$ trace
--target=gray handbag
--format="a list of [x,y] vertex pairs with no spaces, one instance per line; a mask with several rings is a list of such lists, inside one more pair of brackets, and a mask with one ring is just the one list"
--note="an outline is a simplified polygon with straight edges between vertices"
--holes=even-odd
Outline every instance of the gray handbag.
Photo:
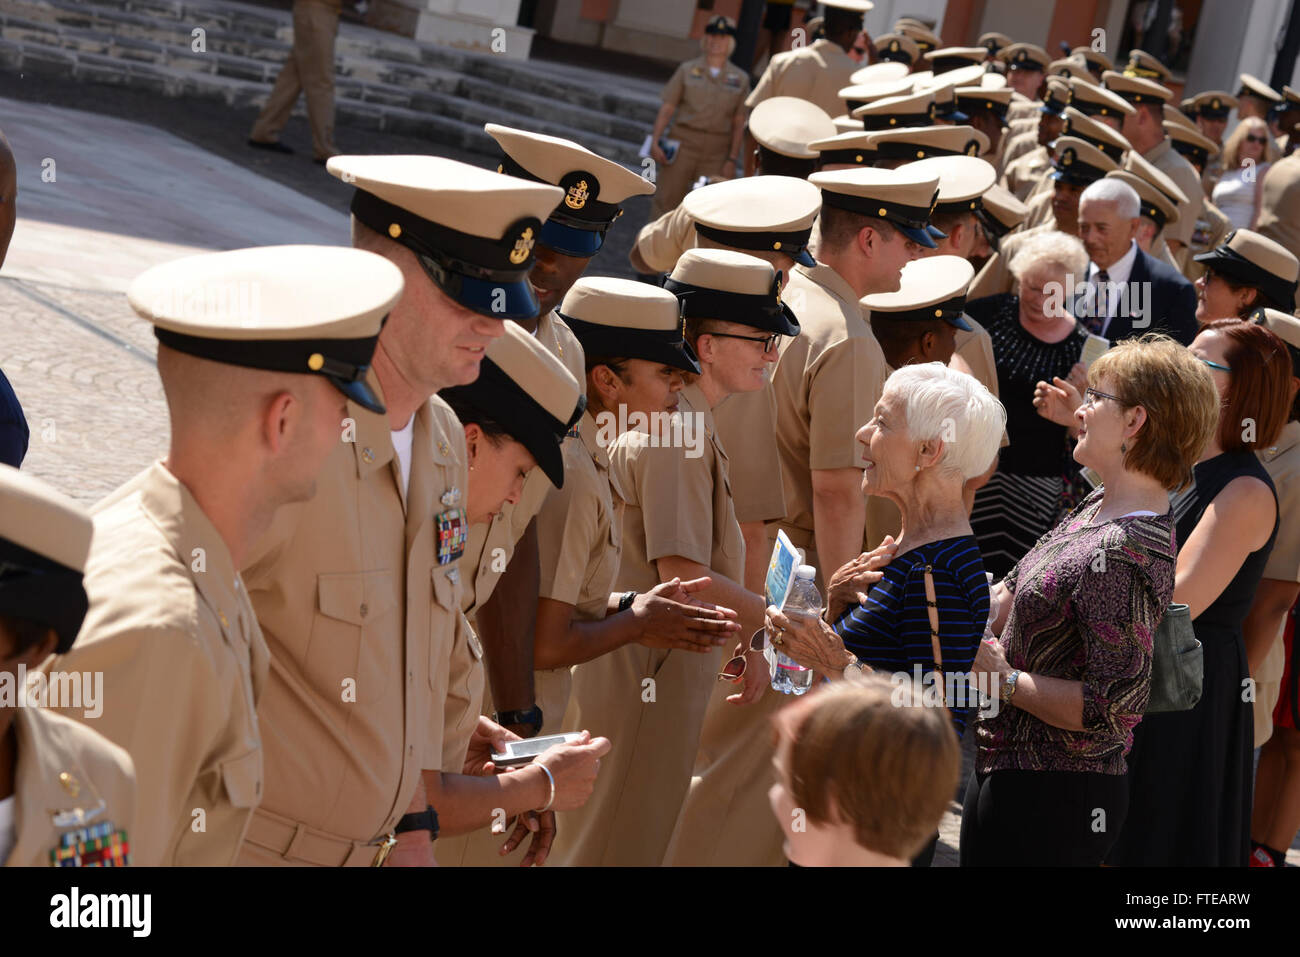
[[1187,604],[1173,604],[1169,605],[1153,636],[1153,652],[1149,701],[1146,710],[1147,714],[1190,710],[1198,703],[1202,695],[1204,668],[1204,658],[1202,644],[1195,636]]

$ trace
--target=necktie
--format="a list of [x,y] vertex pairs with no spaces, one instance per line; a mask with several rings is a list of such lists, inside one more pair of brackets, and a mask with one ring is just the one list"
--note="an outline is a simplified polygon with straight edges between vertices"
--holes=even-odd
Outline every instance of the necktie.
[[1096,286],[1095,307],[1085,319],[1084,324],[1092,334],[1100,336],[1108,318],[1107,284],[1109,283],[1109,276],[1107,271],[1103,269],[1098,271],[1094,279]]

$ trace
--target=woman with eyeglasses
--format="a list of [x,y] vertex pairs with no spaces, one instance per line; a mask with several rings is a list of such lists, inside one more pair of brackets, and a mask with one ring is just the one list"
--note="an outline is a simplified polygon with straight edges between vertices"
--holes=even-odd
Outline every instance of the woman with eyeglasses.
[[[981,642],[972,670],[981,687],[992,689],[997,711],[976,721],[977,757],[965,794],[960,843],[961,865],[1035,865],[1098,866],[1106,856],[1128,813],[1129,795],[1126,760],[1150,693],[1152,637],[1174,593],[1176,542],[1168,492],[1185,485],[1218,420],[1218,398],[1208,369],[1181,345],[1164,336],[1151,335],[1117,344],[1090,366],[1085,400],[1072,412],[1080,430],[1073,457],[1100,475],[1101,483],[1068,517],[1042,537],[993,590],[992,632],[1002,637]],[[1051,393],[1052,406],[1064,406],[1064,393]]]
[[1253,697],[1242,628],[1277,534],[1278,510],[1274,484],[1254,452],[1272,445],[1285,426],[1291,402],[1291,361],[1283,340],[1261,325],[1225,318],[1204,328],[1189,347],[1192,357],[1210,371],[1219,401],[1218,425],[1196,463],[1192,488],[1173,501],[1179,548],[1173,601],[1187,604],[1205,658],[1202,697],[1191,710],[1147,715],[1136,730],[1129,762],[1130,808],[1128,818],[1106,863],[1123,866],[1247,866],[1252,798]]
[[1202,327],[1217,319],[1230,318],[1246,318],[1259,308],[1271,308],[1289,313],[1293,310],[1300,271],[1300,260],[1282,245],[1252,230],[1242,228],[1233,230],[1218,247],[1194,257],[1194,261],[1204,266],[1204,272],[1194,283],[1197,296],[1196,320]]
[[1223,173],[1212,191],[1211,200],[1236,228],[1252,228],[1259,216],[1264,176],[1271,164],[1281,156],[1273,141],[1266,123],[1260,117],[1248,117],[1240,121],[1223,147]]

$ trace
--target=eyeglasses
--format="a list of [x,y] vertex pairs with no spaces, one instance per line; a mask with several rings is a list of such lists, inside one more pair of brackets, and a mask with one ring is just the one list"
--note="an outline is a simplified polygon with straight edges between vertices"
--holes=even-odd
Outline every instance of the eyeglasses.
[[[733,657],[727,661],[722,670],[718,675],[718,680],[723,680],[733,683],[738,683],[743,680],[747,666],[747,659],[744,653]],[[762,652],[765,647],[765,628],[760,628],[750,638],[748,650],[752,652]]]
[[1247,142],[1262,144],[1266,144],[1268,141],[1266,137],[1254,135],[1247,135],[1245,138]]
[[1095,389],[1089,388],[1085,390],[1083,406],[1091,406],[1095,404],[1096,399],[1111,399],[1123,405],[1124,401],[1118,396],[1102,392]]
[[777,346],[782,338],[782,334],[774,334],[764,337],[756,337],[716,332],[709,332],[704,334],[720,337],[730,338],[759,343],[763,344],[763,351],[766,352],[771,350]]
[[853,52],[861,56],[866,54],[867,50],[863,47],[853,46]]
[[1197,358],[1211,368],[1220,370],[1226,372],[1232,372],[1232,370],[1229,366],[1223,365],[1199,356]]

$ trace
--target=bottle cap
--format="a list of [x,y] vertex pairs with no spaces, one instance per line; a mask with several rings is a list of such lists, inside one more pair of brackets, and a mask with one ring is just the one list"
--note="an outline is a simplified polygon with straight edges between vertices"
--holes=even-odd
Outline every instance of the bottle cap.
[[805,564],[797,566],[795,573],[796,578],[805,579],[815,579],[816,574],[816,570],[815,566]]

